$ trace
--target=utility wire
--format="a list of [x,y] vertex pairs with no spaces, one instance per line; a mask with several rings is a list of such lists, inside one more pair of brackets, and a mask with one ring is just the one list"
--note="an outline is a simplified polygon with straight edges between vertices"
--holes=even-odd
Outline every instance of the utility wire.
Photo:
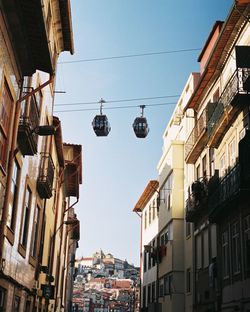
[[198,51],[202,49],[198,48],[193,48],[191,49],[172,50],[167,51],[155,52],[144,53],[136,54],[132,54],[116,56],[104,57],[97,58],[83,59],[72,61],[68,61],[58,62],[58,64],[68,64],[77,63],[88,62],[97,61],[110,60],[117,59],[128,58],[139,57],[156,55],[169,54],[187,52]]
[[[178,97],[181,95],[165,95],[165,96],[147,97],[140,98],[122,99],[106,101],[105,99],[105,104],[108,103],[128,102],[135,101],[150,100],[154,99],[171,98]],[[97,102],[83,102],[67,103],[63,103],[55,104],[55,106],[65,106],[82,105],[95,105],[99,103],[99,101]]]
[[[74,112],[91,111],[98,111],[101,109],[99,108],[84,108],[86,109],[82,109],[64,110],[60,110],[54,112],[56,113],[63,113]],[[105,110],[125,109],[131,108],[140,107],[140,105],[129,105],[127,106],[122,106],[110,107],[106,107]],[[176,105],[176,102],[171,102],[173,103],[166,103],[150,104],[144,106],[146,107],[160,106],[169,105]]]

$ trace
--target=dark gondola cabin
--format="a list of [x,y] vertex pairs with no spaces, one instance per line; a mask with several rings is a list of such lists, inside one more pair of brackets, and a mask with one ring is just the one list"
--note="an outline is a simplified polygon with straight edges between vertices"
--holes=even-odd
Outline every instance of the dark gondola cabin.
[[104,102],[105,104],[105,100],[101,98],[100,102],[99,100],[100,106],[100,114],[95,116],[93,121],[92,123],[93,129],[96,135],[99,136],[107,136],[109,133],[111,129],[107,116],[102,114],[103,104]]
[[96,135],[99,136],[107,136],[109,133],[111,129],[110,125],[109,124],[108,119],[106,115],[96,115],[92,123],[93,128]]
[[145,105],[141,105],[140,108],[142,109],[142,113],[141,117],[139,117],[135,118],[133,125],[133,129],[136,136],[136,137],[140,138],[144,138],[148,135],[149,131],[149,129],[148,125],[147,120],[143,115],[143,111],[145,107]]

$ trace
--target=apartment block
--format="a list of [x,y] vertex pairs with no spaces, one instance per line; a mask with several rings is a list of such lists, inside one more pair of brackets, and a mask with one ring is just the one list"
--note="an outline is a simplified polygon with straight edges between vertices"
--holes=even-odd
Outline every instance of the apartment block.
[[198,84],[191,97],[185,109],[193,111],[194,119],[194,125],[185,144],[185,162],[193,171],[193,181],[189,181],[186,192],[186,221],[193,224],[193,265],[194,269],[192,277],[193,311],[248,311],[250,295],[249,290],[249,202],[249,159],[247,154],[249,145],[249,113],[250,93],[249,84],[250,62],[250,29],[249,20],[250,8],[249,1],[238,1],[232,8],[225,22],[217,21],[214,26],[199,57],[201,75]]

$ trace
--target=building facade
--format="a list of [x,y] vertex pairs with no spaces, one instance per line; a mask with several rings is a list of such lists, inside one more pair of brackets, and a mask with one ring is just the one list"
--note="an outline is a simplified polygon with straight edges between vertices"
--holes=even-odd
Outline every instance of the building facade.
[[185,160],[188,166],[193,167],[193,178],[186,192],[186,221],[193,223],[193,263],[194,271],[192,279],[193,287],[193,311],[248,311],[250,298],[249,289],[249,197],[247,193],[249,189],[249,159],[247,162],[249,143],[249,116],[250,90],[248,85],[250,61],[249,55],[250,33],[249,20],[250,8],[249,1],[237,1],[231,10],[225,22],[216,22],[199,57],[201,76],[198,84],[185,109],[194,111],[194,125],[185,144]]
[[[81,181],[81,158],[75,165],[75,170],[79,173],[72,183],[78,193],[73,195],[68,191],[69,185],[65,185],[64,178],[71,169],[73,161],[68,162],[63,146],[60,120],[53,116],[56,65],[59,54],[64,51],[73,52],[72,27],[69,1],[33,1],[28,3],[12,1],[1,1],[0,8],[0,152],[0,295],[0,311],[66,311],[67,302],[70,300],[66,293],[67,284],[66,279],[70,271],[66,263],[75,252],[76,243],[79,238],[79,221],[72,210],[71,196],[79,197],[79,185]],[[64,251],[59,252],[62,239],[65,243]]]

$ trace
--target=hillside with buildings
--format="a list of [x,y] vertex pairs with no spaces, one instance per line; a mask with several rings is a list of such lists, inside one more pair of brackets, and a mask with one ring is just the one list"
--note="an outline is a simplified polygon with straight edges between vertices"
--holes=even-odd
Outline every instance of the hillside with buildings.
[[102,250],[96,252],[90,257],[83,257],[75,260],[76,273],[73,292],[73,305],[74,311],[85,312],[128,311],[139,311],[139,269],[125,260],[124,261],[114,257],[111,253],[104,254]]

